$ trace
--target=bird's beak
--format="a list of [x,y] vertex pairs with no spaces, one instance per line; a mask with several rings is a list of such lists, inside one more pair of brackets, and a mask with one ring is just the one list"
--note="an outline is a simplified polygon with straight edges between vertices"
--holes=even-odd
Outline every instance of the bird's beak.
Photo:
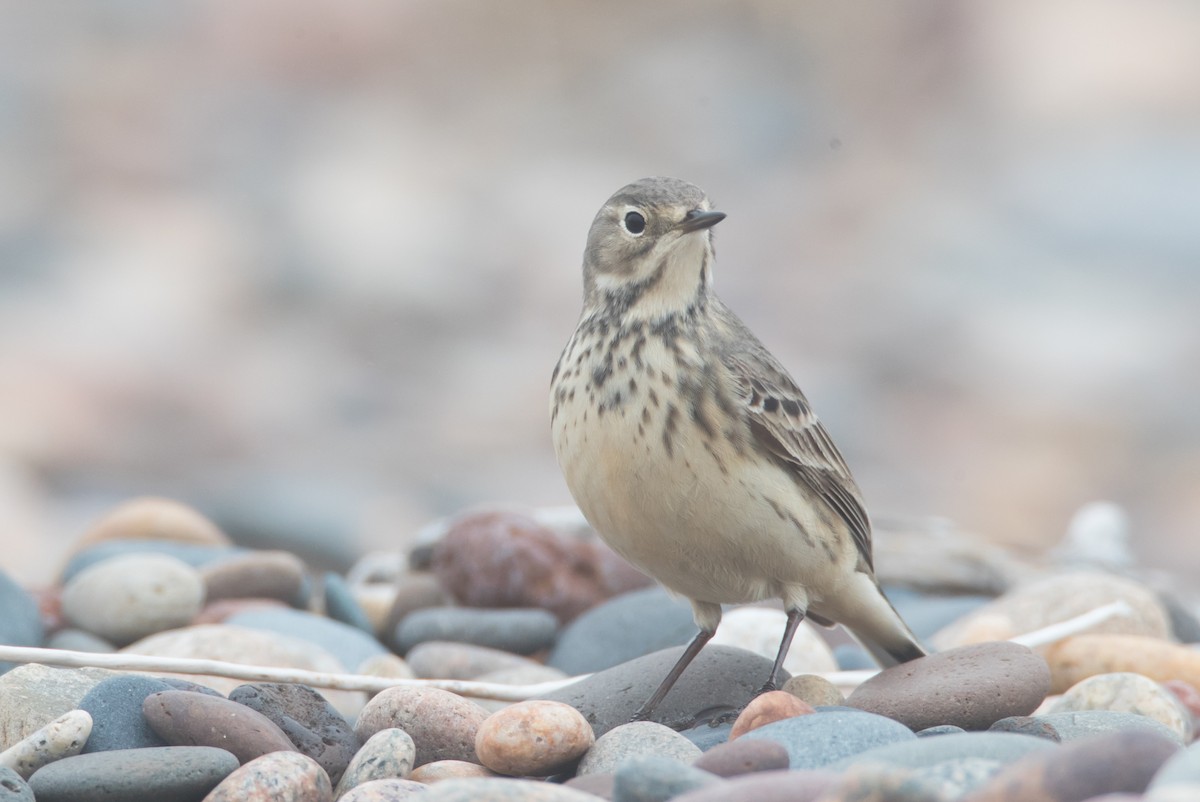
[[692,210],[685,215],[684,220],[680,223],[679,228],[684,232],[693,232],[708,228],[718,223],[726,217],[725,213],[717,211],[712,211]]

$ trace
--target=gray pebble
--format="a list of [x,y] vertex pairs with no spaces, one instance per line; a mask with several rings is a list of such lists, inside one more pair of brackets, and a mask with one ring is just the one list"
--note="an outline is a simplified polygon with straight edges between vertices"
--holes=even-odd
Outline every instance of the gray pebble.
[[974,757],[968,757],[941,761],[930,766],[919,768],[914,771],[914,776],[926,786],[937,791],[942,799],[959,799],[984,784],[1004,766],[1000,761]]
[[374,636],[374,628],[366,613],[355,597],[349,585],[341,575],[334,572],[327,572],[323,575],[322,584],[326,614],[332,619],[354,627]]
[[83,751],[87,753],[167,746],[167,742],[153,731],[142,714],[142,706],[147,697],[158,692],[171,690],[171,685],[156,679],[135,675],[121,675],[101,682],[83,697],[77,706],[91,715],[93,721],[92,732]]
[[625,761],[638,757],[650,756],[673,759],[689,765],[701,755],[700,749],[678,733],[663,725],[646,721],[626,723],[612,729],[599,738],[583,757],[576,774],[615,773]]
[[[1148,793],[1147,799],[1157,802],[1159,795],[1164,796],[1173,789],[1200,790],[1200,740],[1177,753],[1166,762],[1157,773],[1147,789]],[[1195,796],[1191,799],[1200,799],[1200,796]]]
[[32,790],[23,778],[13,769],[5,767],[0,767],[0,802],[35,802],[35,798]]
[[1049,740],[1032,736],[1001,732],[968,732],[961,734],[952,734],[884,745],[835,762],[829,767],[838,771],[860,761],[885,763],[907,768],[922,768],[947,760],[982,758],[1005,764],[1011,763],[1031,753],[1061,748]]
[[531,654],[553,645],[558,629],[558,619],[546,610],[533,608],[487,609],[478,608],[436,607],[418,610],[408,614],[397,627],[395,638],[398,648],[406,653],[418,644],[428,641],[448,641],[475,644],[523,655]]
[[622,763],[615,773],[613,787],[613,802],[663,802],[684,793],[719,783],[720,779],[714,775],[670,758],[646,756],[633,758]]
[[696,633],[691,605],[656,587],[626,593],[595,606],[578,617],[563,629],[546,663],[572,675],[599,671],[665,648],[686,644]]
[[0,746],[11,745],[29,736],[53,720],[78,707],[81,699],[102,680],[121,675],[113,671],[95,668],[67,669],[52,668],[38,664],[29,664],[20,666],[0,676]]
[[208,747],[156,747],[82,754],[57,761],[38,770],[28,782],[39,802],[91,802],[95,800],[111,800],[115,802],[196,802],[239,767],[237,759],[225,750]]
[[362,783],[382,779],[406,779],[413,769],[416,756],[416,748],[412,738],[400,728],[385,728],[372,735],[353,757],[336,787],[335,796],[339,796]]
[[360,629],[331,619],[298,610],[283,608],[258,608],[235,614],[226,620],[225,624],[273,632],[317,644],[338,658],[347,669],[354,669],[370,658],[389,653],[386,647],[373,637]]
[[67,627],[56,632],[48,638],[45,645],[49,648],[96,653],[110,653],[115,651],[116,647],[105,639],[80,629]]
[[65,619],[75,626],[120,646],[158,632],[188,625],[200,610],[204,600],[204,584],[197,570],[176,558],[155,554],[130,554],[109,559],[91,566],[74,576],[64,587],[62,593],[62,611]]
[[928,727],[915,733],[920,738],[963,733],[967,731],[956,725],[936,725],[938,726]]
[[776,741],[788,749],[791,769],[814,769],[826,767],[840,760],[858,755],[872,748],[897,742],[917,742],[914,733],[902,724],[885,717],[865,712],[824,708],[813,714],[786,719],[768,724],[746,733],[741,738],[761,738]]
[[[37,647],[42,645],[45,635],[37,602],[4,571],[0,568],[0,611],[4,611],[0,618],[0,644],[15,646],[26,646]],[[0,662],[0,674],[12,669],[17,664],[6,662]]]
[[192,544],[155,540],[132,539],[104,541],[77,553],[70,558],[59,580],[65,585],[84,569],[111,558],[120,556],[153,554],[170,556],[195,568],[199,568],[211,562],[246,550],[230,547]]

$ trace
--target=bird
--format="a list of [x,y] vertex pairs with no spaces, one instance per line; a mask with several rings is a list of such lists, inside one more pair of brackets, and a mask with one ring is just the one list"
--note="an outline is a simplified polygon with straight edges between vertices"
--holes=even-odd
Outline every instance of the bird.
[[713,291],[713,227],[725,219],[699,187],[677,178],[648,177],[621,188],[604,203],[591,224],[583,256],[583,307],[577,326],[553,370],[549,397],[553,448],[569,490],[589,524],[614,551],[676,595],[689,600],[698,631],[660,685],[633,716],[648,719],[717,629],[725,605],[781,599],[787,617],[781,643],[762,691],[777,689],[781,668],[797,628],[805,617],[826,626],[842,623],[883,667],[921,658],[927,653],[883,593],[874,574],[871,527],[862,495],[844,459],[788,371]]

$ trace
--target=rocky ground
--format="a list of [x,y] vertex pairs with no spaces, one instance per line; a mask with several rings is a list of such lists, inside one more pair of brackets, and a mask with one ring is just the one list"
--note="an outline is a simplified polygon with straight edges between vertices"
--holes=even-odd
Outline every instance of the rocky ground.
[[[241,548],[192,508],[161,499],[139,499],[117,508],[78,539],[53,587],[27,587],[0,573],[0,643],[165,658],[200,658],[331,673],[356,673],[401,683],[376,693],[207,675],[9,664],[0,679],[0,801],[17,800],[487,800],[860,800],[1176,800],[1200,798],[1200,751],[1193,744],[1200,705],[1200,625],[1177,591],[1135,571],[1057,562],[1033,567],[960,537],[951,549],[915,535],[881,539],[880,563],[895,565],[889,595],[934,655],[863,679],[843,672],[870,666],[864,652],[840,632],[803,626],[785,664],[790,677],[779,691],[753,697],[768,672],[784,616],[773,606],[732,609],[718,632],[650,721],[628,723],[693,633],[690,610],[626,565],[568,516],[497,511],[473,513],[428,529],[409,554],[367,554],[347,573],[324,572],[289,551]],[[1120,612],[1082,632],[1033,649],[1005,640],[1119,601]],[[452,681],[474,681],[476,689],[507,690],[515,702],[452,693]],[[904,553],[923,562],[924,571],[905,577]]]

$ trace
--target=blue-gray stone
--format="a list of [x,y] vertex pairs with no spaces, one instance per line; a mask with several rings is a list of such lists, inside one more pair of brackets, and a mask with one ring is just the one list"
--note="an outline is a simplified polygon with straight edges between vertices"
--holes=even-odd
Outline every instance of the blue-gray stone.
[[[42,645],[45,635],[38,606],[34,599],[4,571],[0,569],[0,644],[12,646],[38,647]],[[0,675],[13,668],[18,664],[7,662],[0,662]]]
[[678,732],[705,752],[717,746],[727,743],[735,718],[732,714],[720,723],[701,723],[689,728],[681,730]]
[[404,652],[425,641],[449,641],[489,647],[527,656],[553,645],[558,629],[557,617],[545,610],[538,608],[487,609],[481,608],[434,607],[414,611],[405,616],[396,629],[395,638],[397,647]]
[[546,663],[571,675],[575,675],[599,671],[662,649],[687,643],[697,632],[690,604],[669,594],[658,586],[626,593],[596,606],[582,614],[564,628]]
[[81,700],[77,707],[91,714],[93,721],[91,734],[82,752],[89,753],[166,746],[166,742],[152,730],[142,714],[143,701],[151,694],[172,689],[170,685],[160,680],[136,675],[122,675],[104,680],[93,687]]
[[239,767],[238,759],[227,750],[200,746],[174,746],[108,751],[68,757],[48,764],[34,773],[29,782],[38,802],[193,802],[200,800],[226,777]]
[[131,539],[100,542],[72,556],[64,568],[60,582],[64,584],[84,569],[113,557],[134,554],[160,554],[174,557],[195,568],[199,568],[221,559],[226,559],[231,555],[245,553],[243,548],[182,543],[166,541]]
[[836,761],[830,767],[836,770],[844,769],[858,762],[880,762],[907,768],[924,768],[946,760],[960,760],[970,758],[980,758],[1007,764],[1033,752],[1061,748],[1054,742],[1034,736],[1002,732],[965,732],[884,745],[860,753],[850,758]]
[[916,769],[913,775],[926,787],[936,790],[938,799],[960,799],[984,784],[1002,768],[1003,764],[995,760],[968,757],[964,758],[944,760],[927,767]]
[[947,725],[939,725],[927,728],[916,732],[916,735],[921,738],[963,733],[967,731],[956,725]]
[[1161,767],[1147,788],[1147,798],[1152,800],[1154,791],[1164,789],[1171,786],[1191,786],[1200,793],[1200,740],[1174,755]]
[[323,576],[323,588],[326,613],[330,618],[355,627],[374,636],[374,629],[370,620],[353,594],[348,584],[338,573],[326,572]]
[[1052,713],[1031,717],[1045,722],[1057,732],[1062,742],[1067,742],[1112,732],[1127,730],[1139,730],[1152,732],[1181,744],[1181,739],[1179,733],[1157,720],[1150,717],[1124,711],[1106,710],[1085,710],[1083,711]]
[[647,756],[633,758],[623,762],[616,771],[613,783],[613,802],[664,802],[689,791],[715,784],[721,781],[714,775],[670,758]]
[[366,660],[381,654],[386,654],[389,650],[373,637],[360,629],[338,621],[298,610],[271,607],[251,609],[235,614],[226,620],[227,624],[268,631],[309,641],[322,647],[339,659],[348,670],[355,670]]
[[915,734],[905,726],[885,717],[861,711],[824,709],[814,714],[790,718],[768,724],[744,734],[741,738],[758,738],[776,741],[788,749],[791,770],[822,768],[878,747],[899,742],[917,742]]
[[64,628],[49,636],[46,641],[46,647],[66,650],[99,653],[110,653],[116,651],[117,647],[106,640],[84,630],[72,628]]
[[0,802],[35,802],[35,798],[32,790],[23,778],[15,770],[3,765],[0,769]]

